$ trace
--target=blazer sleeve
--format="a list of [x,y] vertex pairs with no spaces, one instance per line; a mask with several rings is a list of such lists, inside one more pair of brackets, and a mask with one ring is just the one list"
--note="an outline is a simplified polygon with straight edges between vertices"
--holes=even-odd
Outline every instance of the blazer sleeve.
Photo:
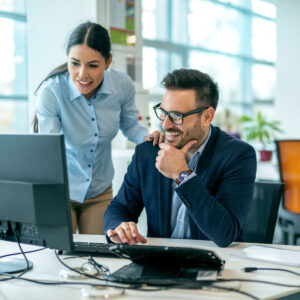
[[142,199],[140,185],[140,176],[138,170],[138,153],[136,149],[132,159],[132,160],[129,166],[122,185],[117,195],[112,201],[108,207],[105,213],[104,217],[105,235],[108,229],[114,229],[123,222],[127,222],[132,221],[137,223],[139,217],[144,206]]
[[[175,189],[177,193],[187,208],[190,217],[199,229],[211,240],[215,242],[218,246],[225,247],[238,238],[240,234],[242,224],[247,215],[253,196],[255,176],[256,176],[256,155],[254,150],[251,146],[244,144],[228,158],[219,177],[214,187],[209,189],[210,183],[205,185],[201,177],[197,175],[183,183]],[[213,178],[214,174],[210,177]]]

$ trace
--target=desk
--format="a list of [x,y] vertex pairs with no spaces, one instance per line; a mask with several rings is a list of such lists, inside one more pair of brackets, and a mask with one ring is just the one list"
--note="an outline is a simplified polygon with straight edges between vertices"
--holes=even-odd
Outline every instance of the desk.
[[[216,252],[220,257],[226,261],[225,267],[222,273],[224,278],[238,278],[264,280],[283,283],[296,284],[300,283],[299,277],[286,273],[279,272],[261,271],[250,273],[245,273],[240,270],[245,266],[270,267],[280,267],[275,265],[259,263],[236,259],[229,257],[230,253],[246,247],[250,245],[245,243],[235,244],[226,248],[220,248],[210,241],[180,240],[169,239],[149,238],[147,244],[156,245],[195,247],[210,249]],[[16,280],[5,281],[0,283],[0,300],[14,299],[31,300],[70,299],[74,300],[81,299],[80,290],[83,286],[78,285],[74,286],[62,285],[64,286],[48,286]],[[131,291],[126,291],[126,295],[117,299],[131,300],[144,299],[142,300],[161,299],[166,299],[170,300],[185,299],[251,299],[245,296],[231,292],[224,292],[193,290],[173,290],[154,292]],[[46,280],[60,280],[59,272],[64,268],[58,261],[54,254],[54,250],[47,249],[35,253],[27,254],[27,256],[33,263],[33,269],[26,274],[27,278]],[[241,283],[241,290],[248,292],[262,299],[269,299],[269,297],[281,294],[294,289],[271,285],[248,283]],[[129,262],[128,260],[115,258],[103,258],[97,257],[96,260],[109,266],[112,272]],[[15,243],[0,241],[0,255],[6,254],[19,251],[17,244]],[[74,239],[78,241],[88,241],[101,242],[105,241],[104,236],[80,235],[74,235]],[[65,262],[73,266],[81,264],[79,257],[74,259]],[[38,248],[30,245],[23,245],[24,251]],[[292,246],[283,246],[292,249],[300,249],[300,247]],[[298,272],[299,268],[293,268],[283,267]],[[94,280],[88,280],[94,282]]]

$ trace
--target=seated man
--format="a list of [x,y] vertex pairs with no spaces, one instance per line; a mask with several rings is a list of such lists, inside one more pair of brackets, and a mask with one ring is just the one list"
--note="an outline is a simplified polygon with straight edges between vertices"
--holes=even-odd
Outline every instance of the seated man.
[[217,86],[208,75],[197,70],[185,69],[179,69],[167,74],[162,83],[166,90],[161,103],[156,105],[154,109],[165,133],[165,142],[156,147],[150,142],[146,142],[136,147],[135,152],[120,190],[107,209],[104,217],[105,231],[112,242],[133,244],[147,241],[138,231],[136,223],[141,212],[145,206],[147,216],[148,236],[153,237],[197,239],[208,239],[223,247],[227,246],[233,241],[240,240],[242,233],[241,227],[250,207],[253,194],[256,171],[256,155],[254,150],[250,145],[227,134],[211,124],[214,116],[218,101],[218,90]]

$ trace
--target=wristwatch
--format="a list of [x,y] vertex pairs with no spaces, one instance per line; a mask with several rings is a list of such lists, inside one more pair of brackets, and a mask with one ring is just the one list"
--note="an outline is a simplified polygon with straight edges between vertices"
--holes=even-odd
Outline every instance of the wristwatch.
[[193,171],[189,169],[189,170],[182,171],[180,172],[175,180],[178,185],[192,173]]

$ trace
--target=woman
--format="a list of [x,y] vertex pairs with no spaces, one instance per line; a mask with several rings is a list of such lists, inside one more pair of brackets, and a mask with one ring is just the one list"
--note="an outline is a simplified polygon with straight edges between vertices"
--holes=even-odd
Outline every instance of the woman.
[[111,45],[108,31],[99,24],[86,22],[75,28],[69,39],[67,47],[67,62],[53,70],[39,86],[39,101],[33,128],[40,133],[64,133],[65,141],[70,195],[73,232],[78,228],[79,233],[94,234],[103,234],[103,216],[106,208],[112,199],[112,181],[114,173],[111,154],[111,142],[120,128],[125,136],[130,140],[136,143],[140,143],[147,140],[153,140],[153,144],[157,144],[163,137],[157,131],[149,136],[146,129],[138,124],[137,111],[134,100],[135,92],[134,84],[126,74],[109,68],[112,60]]

